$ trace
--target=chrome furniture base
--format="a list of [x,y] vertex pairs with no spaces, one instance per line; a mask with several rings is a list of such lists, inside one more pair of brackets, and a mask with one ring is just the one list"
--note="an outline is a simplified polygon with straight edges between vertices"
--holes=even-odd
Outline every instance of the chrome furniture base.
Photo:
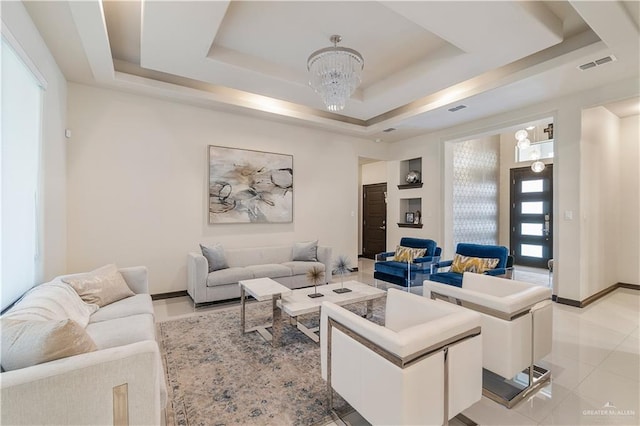
[[[281,294],[272,294],[272,323],[270,324],[259,325],[246,329],[246,292],[243,286],[241,287],[241,333],[244,334],[255,331],[266,341],[271,343],[275,348],[279,345],[279,341],[282,331],[281,317],[281,312],[277,305],[277,301],[281,299]],[[267,329],[272,328],[272,334]]]
[[[483,395],[492,400],[510,409],[539,390],[549,382],[551,378],[551,371],[539,366],[533,365],[533,375],[529,374],[530,368],[526,368],[513,379],[506,379],[488,370],[483,369]],[[518,379],[523,376],[523,380]]]

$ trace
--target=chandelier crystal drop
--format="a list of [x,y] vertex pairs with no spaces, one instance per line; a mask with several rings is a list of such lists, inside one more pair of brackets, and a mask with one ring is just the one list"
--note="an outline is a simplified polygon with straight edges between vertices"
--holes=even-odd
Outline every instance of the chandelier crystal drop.
[[309,79],[309,84],[322,99],[328,110],[334,112],[343,110],[347,100],[354,92],[361,82],[364,60],[360,53],[350,48],[338,47],[337,43],[341,41],[342,37],[334,34],[330,39],[334,46],[318,50],[311,54],[307,62],[307,67],[310,74]]

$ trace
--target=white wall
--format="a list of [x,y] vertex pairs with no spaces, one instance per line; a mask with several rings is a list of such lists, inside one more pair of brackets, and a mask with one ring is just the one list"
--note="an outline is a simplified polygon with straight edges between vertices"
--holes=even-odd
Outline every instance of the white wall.
[[[369,141],[253,118],[249,118],[151,98],[76,84],[69,84],[69,122],[74,134],[68,149],[68,259],[70,271],[85,271],[110,262],[125,266],[142,264],[149,268],[151,293],[186,290],[186,252],[199,250],[198,244],[220,242],[227,247],[269,246],[315,239],[333,248],[333,255],[345,254],[355,260],[358,248],[358,155],[377,157],[382,149]],[[289,154],[294,156],[294,222],[289,224],[208,224],[207,171],[209,144]]]
[[387,178],[387,165],[386,161],[378,161],[371,163],[363,164],[361,167],[361,184],[366,185],[386,182]]
[[618,242],[617,261],[618,281],[623,283],[640,285],[640,166],[640,139],[639,135],[640,123],[640,116],[636,116],[627,117],[620,120],[620,142],[619,146],[620,166],[620,183],[619,187],[620,201],[620,208],[618,209],[620,229]]
[[66,272],[67,237],[66,220],[66,140],[64,136],[66,121],[67,84],[64,77],[21,2],[17,1],[6,2],[0,2],[2,23],[16,40],[40,73],[47,80],[47,88],[43,95],[42,124],[41,176],[42,186],[42,210],[41,227],[42,237],[40,263],[36,281],[43,282]]
[[620,185],[620,155],[619,118],[603,107],[587,109],[582,112],[581,172],[581,245],[582,267],[584,272],[583,283],[581,287],[581,300],[617,283],[617,269],[608,262],[601,261],[603,257],[617,259],[618,255],[620,197],[618,189]]

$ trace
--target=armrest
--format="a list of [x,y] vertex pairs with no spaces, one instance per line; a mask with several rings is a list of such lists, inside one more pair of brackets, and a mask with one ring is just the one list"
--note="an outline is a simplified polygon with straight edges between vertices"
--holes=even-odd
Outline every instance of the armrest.
[[[113,388],[126,383],[128,391],[128,412],[130,424],[160,424],[161,411],[166,399],[166,391],[157,342],[148,340],[128,345],[82,354],[21,369],[2,373],[0,382],[2,403],[2,424],[111,424],[113,420]],[[72,401],[73,409],[68,408]]]
[[[442,301],[435,301],[394,289],[389,289],[386,305],[398,303],[396,307],[391,309],[398,312],[405,311],[408,306],[413,305],[410,309],[416,308],[412,313],[422,317],[420,322],[410,323],[402,329],[395,330],[387,326],[383,327],[369,321],[354,313],[327,301],[323,302],[321,312],[321,342],[327,341],[328,317],[332,318],[373,343],[402,358],[410,356],[424,349],[445,341],[450,338],[480,327],[481,317],[479,313]],[[323,377],[326,377],[326,352],[322,360]],[[326,351],[326,343],[320,349]],[[389,301],[390,297],[396,301]]]
[[551,289],[513,280],[509,280],[490,276],[464,272],[462,288],[436,282],[425,281],[425,289],[432,291],[486,308],[504,314],[500,316],[507,318],[530,308],[541,302],[545,302],[551,299]]
[[486,275],[497,276],[506,274],[507,270],[507,268],[497,268],[489,270],[488,270],[483,273]]
[[378,261],[384,261],[389,257],[391,257],[395,255],[395,252],[393,251],[389,251],[391,252],[385,252],[379,253],[375,255],[375,260]]
[[427,263],[431,264],[436,263],[439,261],[439,256],[426,256],[424,257],[416,258],[414,259],[414,263]]
[[325,282],[329,284],[332,280],[332,263],[331,265],[332,259],[332,248],[324,246],[318,246],[317,251],[317,255],[318,261],[325,265]]
[[444,261],[439,261],[433,265],[434,267],[439,268],[443,268],[449,266],[453,263],[453,260],[442,260]]
[[206,302],[206,283],[208,275],[208,263],[205,257],[201,253],[195,252],[190,252],[187,256],[187,291],[195,303],[201,303]]
[[144,266],[137,266],[135,267],[122,268],[118,270],[122,275],[128,285],[134,293],[139,294],[149,294],[148,277],[148,269]]

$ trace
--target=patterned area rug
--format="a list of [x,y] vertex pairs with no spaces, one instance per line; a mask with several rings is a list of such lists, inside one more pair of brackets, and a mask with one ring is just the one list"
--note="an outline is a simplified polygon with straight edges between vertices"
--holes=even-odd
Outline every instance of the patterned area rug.
[[[240,307],[236,306],[186,318],[159,323],[159,340],[167,377],[168,394],[167,413],[167,425],[319,425],[331,421],[328,405],[326,386],[320,371],[320,347],[288,322],[288,317],[283,315],[284,324],[280,347],[274,348],[253,331],[242,336],[240,329]],[[271,302],[247,303],[247,328],[271,322]],[[374,302],[374,322],[383,322],[384,299]],[[302,323],[310,327],[319,324],[318,314],[298,317]],[[336,395],[334,402],[338,411],[347,413],[351,408]],[[364,313],[364,303],[351,306],[355,312]]]

